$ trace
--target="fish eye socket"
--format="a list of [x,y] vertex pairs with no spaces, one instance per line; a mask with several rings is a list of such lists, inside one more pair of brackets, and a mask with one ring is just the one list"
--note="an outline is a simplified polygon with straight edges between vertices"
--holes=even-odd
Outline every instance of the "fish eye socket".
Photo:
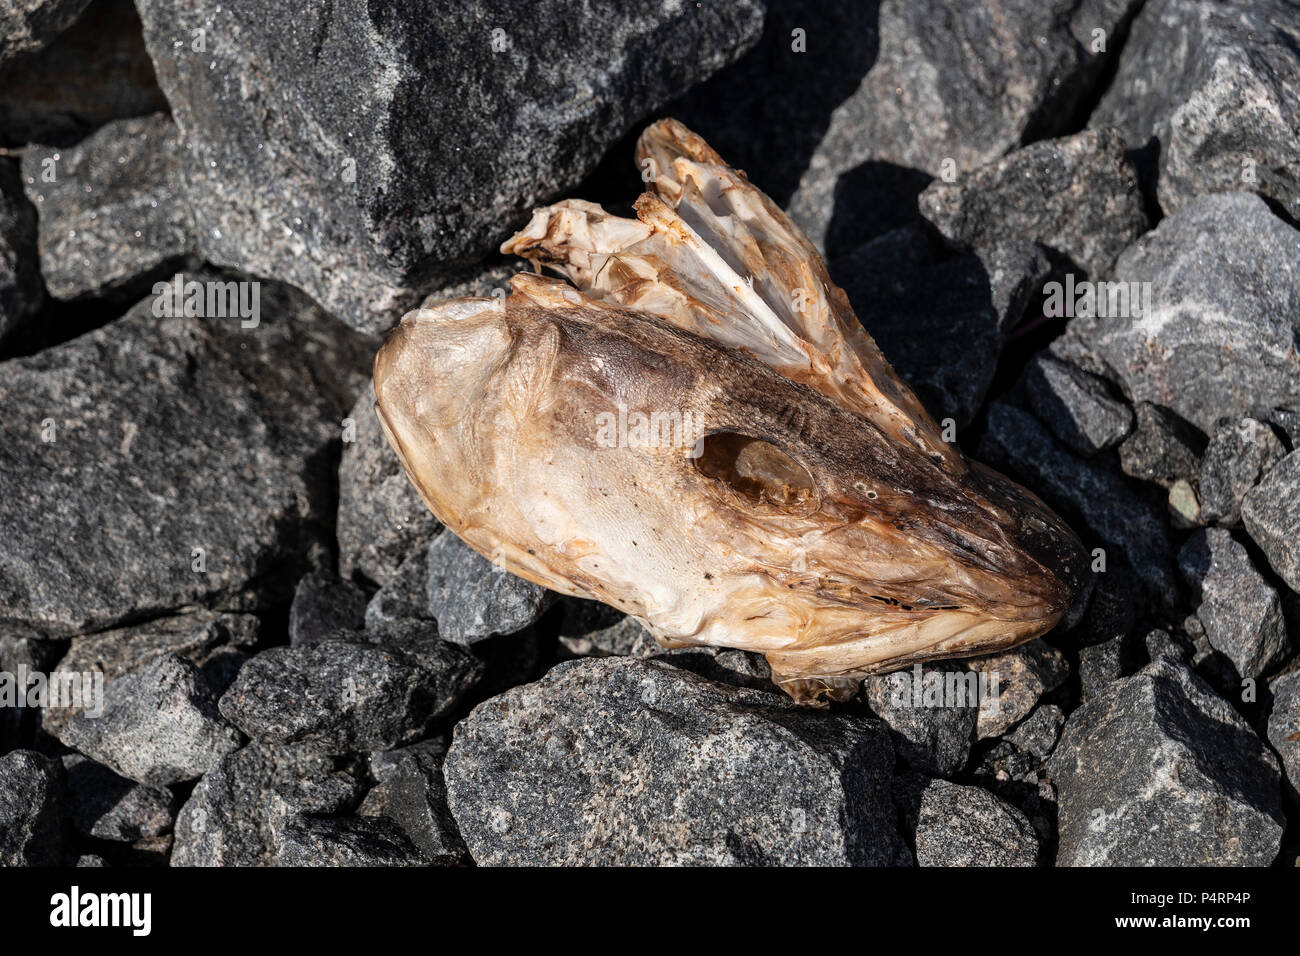
[[809,471],[771,442],[734,432],[717,432],[704,437],[700,454],[695,460],[695,465],[702,474],[728,486],[745,499],[755,504],[769,504],[787,508],[805,506],[814,497],[815,484]]

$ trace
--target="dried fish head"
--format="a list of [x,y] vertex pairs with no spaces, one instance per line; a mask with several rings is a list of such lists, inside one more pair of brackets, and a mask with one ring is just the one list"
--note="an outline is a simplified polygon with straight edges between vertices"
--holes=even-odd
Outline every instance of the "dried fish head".
[[518,575],[563,593],[601,600],[637,617],[667,646],[706,644],[765,652],[777,683],[803,703],[851,694],[860,678],[922,661],[995,652],[1048,631],[1068,608],[1081,582],[1081,546],[1069,528],[1038,499],[999,474],[963,458],[885,361],[806,239],[775,205],[683,125],[663,120],[644,132],[637,152],[654,188],[637,202],[638,220],[614,218],[593,204],[571,200],[543,209],[502,248],[553,268],[571,280],[516,275],[508,298],[429,302],[403,319],[375,358],[376,411],[408,474],[433,513],[471,546]]

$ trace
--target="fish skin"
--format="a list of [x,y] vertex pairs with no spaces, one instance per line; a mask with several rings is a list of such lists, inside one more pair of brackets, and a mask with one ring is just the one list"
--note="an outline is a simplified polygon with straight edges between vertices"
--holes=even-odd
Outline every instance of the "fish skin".
[[[559,269],[577,284],[525,273],[514,277],[508,298],[431,301],[402,319],[375,358],[376,413],[409,477],[434,514],[472,547],[512,572],[562,593],[600,600],[637,617],[666,646],[703,644],[765,652],[776,683],[801,703],[817,706],[852,695],[862,677],[925,661],[997,652],[1049,631],[1080,591],[1085,570],[1082,547],[1070,528],[1034,495],[942,441],[938,428],[860,326],[811,246],[778,208],[683,126],[662,120],[644,133],[638,155],[673,168],[637,206],[646,221],[617,220],[593,204],[573,200],[544,209],[504,247]],[[602,442],[602,424],[619,410],[668,413],[673,441]],[[814,307],[790,310],[783,295],[808,287]],[[763,274],[737,285],[737,266]]]

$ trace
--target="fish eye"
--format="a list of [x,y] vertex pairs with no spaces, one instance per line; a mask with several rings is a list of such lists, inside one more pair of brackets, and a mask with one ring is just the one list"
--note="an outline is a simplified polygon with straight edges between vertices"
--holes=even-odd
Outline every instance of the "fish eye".
[[755,504],[771,504],[783,507],[797,507],[805,505],[814,497],[815,483],[808,470],[771,442],[736,432],[717,432],[703,437],[701,453],[695,460],[695,466],[702,474],[731,488],[742,497]]

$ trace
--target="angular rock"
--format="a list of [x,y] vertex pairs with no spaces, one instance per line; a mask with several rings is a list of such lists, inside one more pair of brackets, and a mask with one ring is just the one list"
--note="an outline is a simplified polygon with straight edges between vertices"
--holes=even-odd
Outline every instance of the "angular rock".
[[482,674],[482,665],[466,650],[436,639],[405,652],[371,644],[328,641],[305,647],[276,647],[262,652],[247,663],[220,702],[221,713],[254,740],[282,745],[299,743],[330,754],[386,749],[417,740],[435,722],[451,711]]
[[559,627],[559,642],[571,653],[578,656],[620,656],[649,657],[662,653],[663,649],[644,626],[635,619],[607,605],[594,601],[566,596],[561,596],[557,602],[563,611]]
[[758,36],[762,10],[753,0],[727,5],[646,7],[628,0],[605,6],[601,17],[575,17],[560,0],[533,6],[525,25],[506,0],[429,4],[404,0],[376,13],[355,0],[302,12],[292,30],[282,30],[283,9],[269,2],[228,5],[209,15],[207,50],[191,49],[192,16],[172,3],[140,0],[146,45],[190,149],[184,169],[206,260],[293,283],[358,329],[385,330],[424,293],[488,253],[534,205],[577,184],[631,124],[741,54]]
[[292,646],[297,647],[318,642],[339,629],[359,630],[363,628],[367,596],[361,588],[351,582],[342,580],[327,572],[315,571],[303,577],[295,589],[289,617],[289,633]]
[[440,527],[406,476],[375,415],[373,386],[369,382],[347,417],[353,424],[352,440],[345,443],[339,468],[339,499],[337,529],[340,575],[346,579],[362,576],[383,587],[394,578],[402,562],[416,551],[422,552]]
[[485,702],[459,724],[444,768],[452,812],[473,858],[479,865],[590,863],[893,864],[907,858],[895,829],[889,787],[894,760],[885,725],[870,719],[801,711],[772,694],[715,684],[661,662],[608,658],[561,663],[536,682]]
[[1185,666],[1163,658],[1118,683],[1072,713],[1048,766],[1060,799],[1058,865],[1168,865],[1269,865],[1279,854],[1283,825],[1277,761],[1250,729],[1246,721]]
[[1192,648],[1185,638],[1173,635],[1163,629],[1153,629],[1144,638],[1144,644],[1149,662],[1153,662],[1161,658],[1166,657],[1176,662],[1188,662],[1192,655]]
[[1049,757],[1055,746],[1065,721],[1065,716],[1061,708],[1052,704],[1044,704],[1039,706],[1010,733],[1004,738],[1021,751],[1031,756],[1041,763]]
[[1124,247],[1148,229],[1135,169],[1126,156],[1124,140],[1113,129],[1089,130],[1063,138],[1037,142],[956,178],[955,182],[935,181],[918,197],[920,211],[950,243],[961,249],[986,248],[1028,240],[1045,246],[1095,278],[1105,276]]
[[426,548],[421,548],[405,559],[391,577],[371,598],[366,607],[364,616],[366,632],[379,636],[392,627],[400,628],[410,621],[433,623],[433,619],[428,607]]
[[340,377],[364,360],[360,342],[292,290],[264,282],[260,286],[260,323],[244,330],[240,318],[157,318],[152,300],[143,301],[117,322],[36,355],[0,363],[0,404],[16,410],[0,423],[0,527],[0,618],[23,622],[52,634],[79,634],[196,603],[246,610],[284,597],[306,569],[326,562],[326,527],[332,512],[332,462],[343,407],[336,403]]
[[1028,819],[1012,805],[983,789],[934,779],[922,793],[916,833],[916,857],[919,866],[1034,866],[1038,862],[1039,842]]
[[77,145],[64,148],[33,146],[24,153],[22,169],[26,193],[39,212],[39,247],[42,273],[49,292],[56,299],[122,298],[143,293],[155,279],[168,278],[184,265],[195,244],[193,213],[179,182],[179,165],[184,152],[176,126],[165,113],[109,123]]
[[1088,700],[1098,695],[1112,682],[1133,672],[1146,662],[1133,639],[1136,614],[1136,603],[1132,588],[1124,574],[1108,572],[1096,576],[1096,583],[1083,619],[1065,638],[1069,646],[1077,647],[1078,660],[1077,667],[1081,699]]
[[1261,482],[1244,497],[1242,508],[1242,517],[1246,530],[1264,553],[1273,569],[1293,591],[1300,593],[1300,451],[1293,451],[1268,471]]
[[281,830],[286,820],[296,814],[335,814],[349,811],[359,796],[359,784],[351,776],[335,771],[329,759],[297,749],[269,746],[253,742],[223,760],[201,779],[177,817],[171,864],[177,866],[274,866],[281,847]]
[[63,773],[59,761],[28,750],[15,750],[0,757],[0,866],[51,866],[61,864],[64,839],[64,820]]
[[88,4],[89,0],[16,0],[0,8],[0,65],[15,57],[39,51],[74,22]]
[[[219,665],[218,656],[230,650],[251,648],[257,642],[260,626],[258,618],[249,614],[225,614],[204,609],[194,609],[177,615],[72,639],[57,664],[57,671],[84,675],[100,672],[106,685],[117,678],[140,670],[169,654],[179,655],[197,665],[215,693],[222,681],[207,680],[213,669]],[[42,729],[58,738],[67,722],[81,710],[75,707],[70,709],[48,709],[42,713]]]
[[[1152,598],[1162,604],[1169,603],[1177,592],[1177,582],[1172,569],[1173,546],[1162,505],[1129,486],[1118,473],[1098,462],[1079,459],[1060,446],[1029,413],[997,401],[989,407],[988,430],[979,443],[978,458],[1017,477],[1069,520],[1080,517],[1099,541],[1113,551],[1106,564],[1113,573],[1120,557],[1126,558]],[[1076,523],[1075,531],[1085,531]]]
[[32,142],[71,145],[96,127],[115,119],[148,114],[168,108],[144,48],[140,22],[132,0],[95,0],[78,19],[39,52],[22,55],[0,66],[0,146],[20,146]]
[[128,843],[170,833],[178,807],[175,796],[166,788],[141,785],[118,775],[108,767],[75,754],[62,757],[67,784],[70,820],[75,831],[83,836]]
[[365,866],[419,866],[424,862],[418,850],[398,825],[382,817],[362,818],[327,818],[296,816],[285,821],[281,828],[277,865],[294,867],[317,866]]
[[1240,507],[1245,495],[1273,465],[1285,455],[1285,448],[1269,426],[1248,416],[1220,421],[1211,436],[1203,458],[1199,483],[1201,512],[1205,521],[1230,526],[1238,524],[1241,519]]
[[896,369],[938,419],[951,418],[961,428],[973,418],[991,385],[1002,343],[1000,329],[1003,323],[992,304],[990,277],[977,256],[944,257],[934,252],[917,229],[910,227],[890,232],[831,263],[831,274],[847,293],[861,322]]
[[169,653],[138,670],[114,680],[104,688],[103,712],[97,716],[89,708],[70,719],[59,735],[62,741],[127,778],[147,785],[162,786],[198,778],[241,745],[240,733],[218,714],[216,698],[192,662]]
[[1132,433],[1119,447],[1119,461],[1124,472],[1132,477],[1169,488],[1180,480],[1193,483],[1199,479],[1203,442],[1188,425],[1166,409],[1146,402],[1138,402],[1135,407],[1135,426]]
[[442,768],[448,746],[442,740],[432,740],[373,756],[370,763],[371,773],[377,781],[358,810],[359,816],[378,816],[393,821],[418,849],[426,862],[444,864],[460,862],[467,853],[448,807]]
[[968,661],[968,665],[986,678],[991,690],[996,680],[996,690],[980,699],[975,736],[981,740],[1003,734],[1031,713],[1042,695],[1058,688],[1069,676],[1069,664],[1060,652],[1039,638],[1005,652]]
[[13,163],[0,158],[0,343],[38,312],[44,299],[37,249],[37,218],[34,210],[24,195],[19,174]]
[[[977,686],[978,674],[958,665],[937,664],[868,678],[863,684],[866,699],[873,712],[887,724],[894,733],[895,747],[900,758],[914,767],[947,776],[957,773],[964,767],[969,757],[979,709]],[[925,691],[926,682],[941,682],[945,692],[928,706]],[[918,673],[921,677],[921,689],[915,687]]]
[[733,649],[716,647],[686,647],[667,650],[660,649],[651,659],[657,659],[715,682],[764,691],[771,691],[773,686],[770,666],[762,654]]
[[1300,220],[1300,123],[1300,26],[1288,0],[1230,0],[1226,2],[1151,0],[1134,21],[1117,73],[1089,123],[1119,126],[1131,146],[1143,147],[1155,141],[1159,163],[1158,196],[1165,213],[1177,212],[1198,195],[1250,189],[1281,204],[1293,221]]
[[426,556],[428,613],[438,621],[439,634],[444,639],[468,646],[488,637],[515,633],[535,623],[555,599],[554,593],[510,573],[479,554],[453,534],[444,532],[430,542]]
[[1300,285],[1291,278],[1300,273],[1300,233],[1273,214],[1263,201],[1249,192],[1197,197],[1122,253],[1112,275],[1120,283],[1150,282],[1150,309],[1129,307],[1127,315],[1076,316],[1052,347],[1053,354],[1119,382],[1130,400],[1163,406],[1208,435],[1222,416],[1271,417],[1271,410],[1295,403],[1300,375],[1300,350],[1296,349]]
[[[918,171],[937,176],[951,159],[959,177],[1029,141],[1065,132],[1119,49],[1119,36],[1137,3],[991,0],[954,5],[935,0],[912,3],[832,4],[805,2],[781,5],[769,12],[760,45],[740,62],[686,96],[673,110],[782,204],[825,252],[835,257],[900,224],[884,215],[925,186],[927,175],[909,190],[900,189],[900,180]],[[1093,30],[1102,29],[1109,39],[1105,52],[1092,53]],[[804,52],[797,51],[795,29],[802,35]]]
[[1055,435],[1075,452],[1087,457],[1119,444],[1133,428],[1133,413],[1126,404],[1112,397],[1104,381],[1067,363],[1039,354],[1026,367],[1025,378],[1027,392],[1034,414],[1052,429]]
[[1286,780],[1284,786],[1291,800],[1300,807],[1300,670],[1288,672],[1272,681],[1269,686],[1273,702],[1267,725],[1267,738],[1280,757]]
[[1246,550],[1227,530],[1215,528],[1195,531],[1179,553],[1179,568],[1199,605],[1196,612],[1211,645],[1229,659],[1241,678],[1257,678],[1284,659],[1288,646],[1287,633],[1280,600],[1276,592],[1255,569]]
[[987,275],[991,304],[999,321],[999,331],[1005,336],[1014,330],[1027,316],[1027,309],[1043,291],[1046,282],[1054,271],[1054,266],[1042,246],[1036,243],[1019,241],[1008,241],[990,248],[974,250]]

